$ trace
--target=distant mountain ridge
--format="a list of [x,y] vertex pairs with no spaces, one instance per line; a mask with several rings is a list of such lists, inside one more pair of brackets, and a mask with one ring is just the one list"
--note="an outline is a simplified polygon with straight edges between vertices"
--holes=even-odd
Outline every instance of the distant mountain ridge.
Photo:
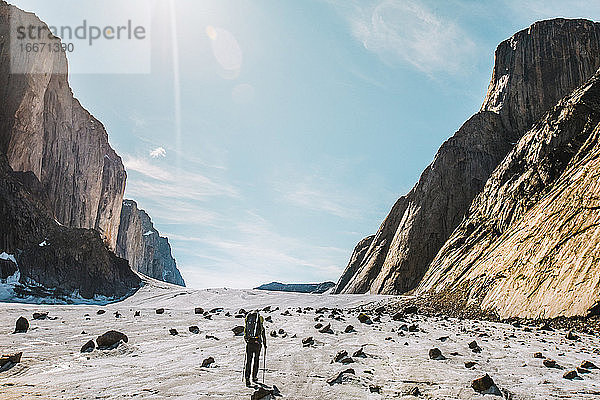
[[278,282],[272,282],[268,284],[264,284],[260,286],[254,289],[261,290],[280,291],[287,292],[310,293],[320,294],[324,293],[336,285],[334,284],[336,283],[329,281],[321,283],[305,284],[285,284]]

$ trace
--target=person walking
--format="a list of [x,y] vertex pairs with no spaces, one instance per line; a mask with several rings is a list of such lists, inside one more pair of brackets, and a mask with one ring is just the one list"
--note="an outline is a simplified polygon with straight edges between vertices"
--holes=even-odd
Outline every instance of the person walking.
[[258,377],[261,347],[264,346],[266,351],[267,346],[266,341],[266,336],[264,326],[264,320],[257,310],[247,314],[245,319],[244,334],[244,338],[246,342],[246,356],[245,369],[244,373],[246,386],[250,387],[250,376],[252,376],[252,381],[256,383],[258,382]]

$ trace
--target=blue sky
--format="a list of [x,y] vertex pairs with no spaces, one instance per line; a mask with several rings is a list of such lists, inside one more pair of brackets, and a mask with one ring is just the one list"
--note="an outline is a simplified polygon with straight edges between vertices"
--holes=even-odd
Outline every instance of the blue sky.
[[[496,44],[537,20],[558,16],[600,19],[599,1],[532,1],[525,5],[518,1],[412,1],[304,0],[300,1],[164,0],[129,2],[125,9],[122,2],[17,0],[12,3],[35,13],[50,25],[101,15],[107,20],[140,19],[151,14],[151,74],[74,73],[69,77],[76,98],[107,127],[111,144],[122,157],[128,171],[126,197],[135,199],[151,216],[158,230],[169,237],[179,267],[190,287],[250,287],[275,280],[285,282],[337,280],[358,240],[375,232],[396,199],[412,187],[437,150],[481,104],[490,78]],[[111,62],[148,62],[108,51],[103,57]],[[91,60],[75,52],[68,57],[73,71]]]

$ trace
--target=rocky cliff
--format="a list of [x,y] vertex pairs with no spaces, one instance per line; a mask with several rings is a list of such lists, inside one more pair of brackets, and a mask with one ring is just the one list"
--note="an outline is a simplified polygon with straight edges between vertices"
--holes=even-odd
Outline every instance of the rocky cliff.
[[11,256],[4,257],[2,279],[6,279],[9,275],[15,275],[20,283],[14,287],[16,295],[27,296],[31,295],[56,298],[68,301],[74,297],[90,299],[100,295],[110,299],[116,299],[131,293],[139,287],[141,282],[138,276],[132,272],[126,260],[117,257],[108,249],[96,229],[68,228],[56,222],[51,211],[43,200],[38,199],[36,194],[42,185],[32,173],[25,174],[13,172],[5,155],[0,154],[0,246],[3,254]]
[[525,135],[494,172],[479,195],[475,199],[465,219],[437,255],[418,289],[418,293],[455,291],[468,302],[486,310],[491,310],[503,317],[518,315],[522,317],[553,317],[561,315],[587,315],[600,302],[600,269],[598,265],[600,250],[600,86],[600,71],[588,82],[564,99]]
[[454,136],[441,146],[432,163],[423,173],[414,188],[396,203],[365,251],[355,252],[335,289],[335,293],[362,293],[366,292],[392,294],[404,293],[413,289],[418,285],[438,252],[463,219],[476,195],[480,193],[491,174],[527,130],[564,96],[568,94],[591,77],[600,65],[600,25],[586,20],[555,19],[536,23],[503,42],[497,48],[491,82],[481,110],[467,121]]
[[54,217],[63,225],[79,228],[94,228],[100,233],[111,249],[115,249],[126,175],[121,159],[109,145],[106,131],[100,122],[88,113],[74,97],[67,80],[66,56],[61,52],[25,52],[20,64],[28,73],[12,75],[9,50],[10,22],[19,21],[20,25],[46,26],[36,16],[0,1],[0,152],[6,154],[11,167],[16,171],[31,171],[39,180],[50,205]]
[[118,256],[128,259],[133,269],[147,276],[160,280],[185,287],[185,283],[176,265],[175,259],[172,257],[170,245],[166,237],[161,237],[159,233],[155,228],[148,214],[143,210],[138,208],[137,203],[132,200],[124,200],[121,213],[116,252]]

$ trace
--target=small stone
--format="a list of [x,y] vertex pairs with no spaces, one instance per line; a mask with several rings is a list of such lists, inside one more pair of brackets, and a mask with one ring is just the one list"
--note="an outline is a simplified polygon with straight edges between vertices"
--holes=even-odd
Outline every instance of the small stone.
[[344,333],[350,333],[355,332],[355,330],[353,326],[351,325],[349,325],[345,328]]
[[48,316],[48,312],[36,312],[34,313],[33,314],[33,319],[36,320],[45,320]]
[[322,323],[318,323],[314,325],[314,328],[317,329],[317,330],[322,328],[323,326],[323,324]]
[[340,362],[345,365],[352,363],[354,363],[354,361],[352,357],[347,357],[343,358]]
[[429,358],[435,360],[444,360],[445,358],[442,353],[440,349],[436,348],[433,348],[429,350]]
[[541,352],[535,352],[533,355],[534,358],[539,358],[539,359],[543,358],[543,356]]
[[418,312],[418,307],[416,306],[409,306],[405,308],[404,307],[403,313],[406,314],[417,314]]
[[411,332],[417,332],[419,329],[417,324],[412,324],[412,325],[408,327],[408,331]]
[[274,330],[270,332],[270,336],[273,337],[277,337],[277,332]]
[[464,361],[465,368],[468,368],[469,369],[475,366],[477,363],[473,361],[466,361],[465,363]]
[[204,314],[204,309],[201,307],[197,307],[194,309],[194,313],[197,314]]
[[563,378],[566,379],[570,380],[574,379],[578,377],[578,374],[576,370],[570,370],[572,371],[568,371],[563,374]]
[[377,385],[370,385],[369,388],[370,393],[376,393],[380,394],[382,389],[381,386]]
[[319,330],[320,333],[333,334],[334,334],[334,332],[331,328],[331,324],[328,324]]
[[480,353],[482,350],[479,346],[476,341],[471,341],[468,346],[472,351],[472,352],[476,353]]
[[373,323],[370,318],[369,316],[364,313],[359,313],[358,317],[357,318],[361,323],[369,325]]
[[16,322],[14,334],[21,333],[25,333],[27,332],[29,328],[29,324],[28,320],[24,317],[19,317]]
[[474,390],[479,393],[485,394],[502,395],[492,379],[488,374],[487,374],[482,377],[473,380],[471,385]]
[[416,387],[411,388],[407,393],[407,395],[417,397],[421,396],[421,393],[418,387],[414,386]]
[[134,316],[135,317],[139,317],[141,314],[141,312],[139,311],[135,311]]
[[363,348],[360,348],[360,349],[354,352],[352,356],[356,358],[367,358],[367,356],[364,352]]
[[571,330],[567,333],[566,338],[569,340],[578,340],[579,338],[579,336],[574,333],[575,332]]
[[117,331],[111,330],[98,337],[96,340],[97,346],[100,349],[109,349],[117,346],[122,341],[126,343],[129,341],[126,335],[122,333]]
[[159,308],[155,310],[155,313],[161,315],[159,314],[164,314],[165,310],[164,308]]
[[81,348],[80,351],[81,353],[85,353],[92,352],[95,348],[96,347],[94,341],[92,340],[90,340],[84,344]]
[[583,368],[588,369],[598,369],[598,368],[595,364],[591,362],[586,360],[587,361],[583,361],[580,366]]
[[348,354],[346,350],[340,350],[336,355],[333,360],[333,362],[341,362],[341,360],[348,356]]
[[279,336],[280,335],[284,335],[285,334],[285,330],[282,328],[281,327],[278,331]]
[[232,328],[232,333],[233,331],[234,336],[243,336],[244,334],[245,329],[244,326],[234,326],[236,327]]
[[555,360],[549,359],[544,359],[542,364],[548,368],[558,368],[558,366]]
[[308,347],[313,345],[314,344],[314,340],[313,337],[307,337],[303,339],[302,340],[303,347]]
[[590,373],[592,372],[588,369],[583,368],[579,366],[579,367],[576,368],[577,372],[581,374]]
[[170,335],[175,336],[177,336],[179,334],[177,330],[178,329],[173,328],[169,329],[169,331]]
[[211,364],[215,363],[215,359],[213,357],[209,357],[205,359],[204,359],[201,365],[201,368],[209,368]]
[[347,369],[339,373],[333,378],[327,380],[327,382],[331,387],[335,384],[340,384],[344,382],[347,378],[347,375],[355,375],[355,373],[354,369],[350,368]]
[[187,329],[193,334],[199,334],[200,331],[198,326],[191,326]]
[[20,363],[22,356],[22,352],[6,355],[2,355],[0,358],[0,372],[3,372],[8,370],[18,363]]
[[105,310],[101,309],[97,311],[97,315],[101,315],[105,313]]

